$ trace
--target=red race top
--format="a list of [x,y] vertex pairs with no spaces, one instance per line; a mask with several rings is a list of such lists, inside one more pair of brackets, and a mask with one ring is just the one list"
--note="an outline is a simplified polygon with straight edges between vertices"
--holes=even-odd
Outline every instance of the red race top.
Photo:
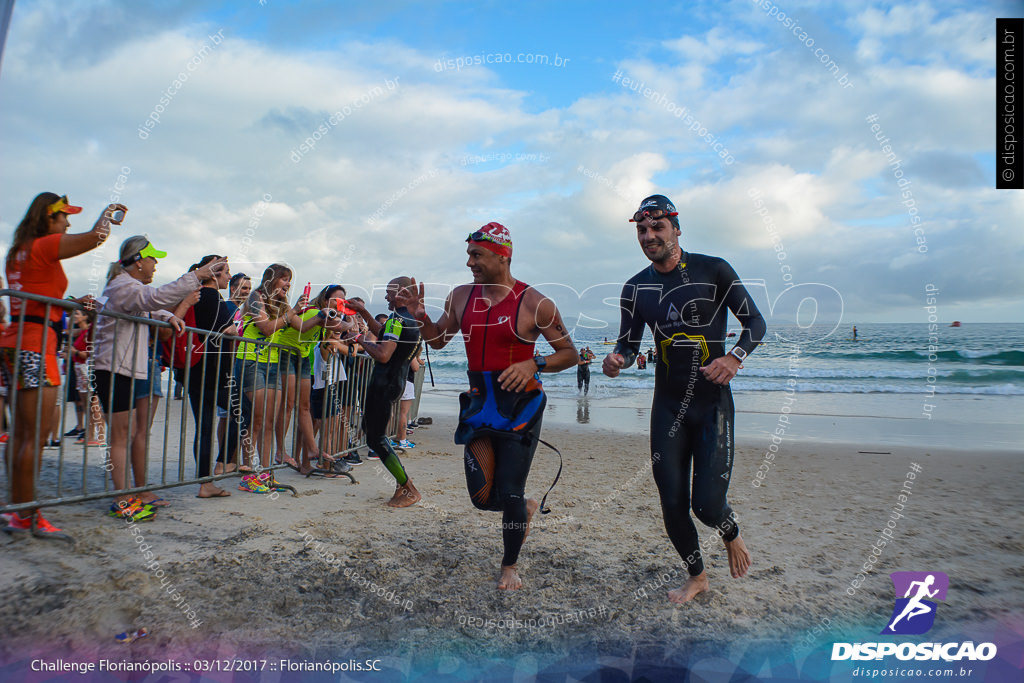
[[482,287],[478,285],[473,286],[461,319],[461,329],[464,339],[470,371],[482,371],[501,372],[512,364],[533,358],[535,343],[523,340],[517,333],[517,324],[520,305],[529,286],[517,280],[511,291],[499,302],[488,307],[482,296]]

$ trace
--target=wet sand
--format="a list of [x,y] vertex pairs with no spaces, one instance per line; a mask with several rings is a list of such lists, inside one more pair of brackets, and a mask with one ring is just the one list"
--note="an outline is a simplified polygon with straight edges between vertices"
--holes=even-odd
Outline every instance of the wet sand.
[[[498,671],[585,670],[601,664],[626,671],[625,661],[659,667],[682,661],[711,671],[758,670],[775,660],[805,664],[828,653],[834,641],[879,633],[893,606],[892,570],[942,571],[950,575],[950,593],[928,638],[1002,638],[1021,645],[1021,530],[1024,507],[1019,494],[1024,462],[1020,453],[968,453],[938,448],[783,442],[773,460],[764,460],[769,441],[740,440],[729,494],[754,561],[747,578],[730,579],[725,551],[713,531],[700,526],[711,590],[685,606],[669,605],[665,593],[683,580],[678,558],[667,538],[651,473],[646,434],[550,423],[543,436],[562,450],[566,469],[548,501],[552,514],[538,517],[519,561],[525,588],[517,593],[495,590],[501,552],[500,515],[473,509],[465,489],[461,449],[451,442],[455,421],[432,407],[433,424],[412,434],[417,447],[401,457],[424,499],[411,509],[387,509],[395,482],[376,460],[354,468],[358,482],[303,478],[287,469],[276,475],[299,490],[298,498],[282,492],[276,499],[238,491],[230,479],[231,498],[196,500],[194,486],[163,491],[172,504],[154,522],[132,525],[103,515],[107,505],[97,501],[54,508],[48,517],[77,537],[77,544],[1,538],[0,664],[21,672],[33,657],[187,661],[236,657],[291,661],[381,659],[388,672],[372,680],[407,679],[421,674],[465,681]],[[892,536],[852,597],[847,592],[889,519],[914,463],[920,468]],[[540,498],[556,474],[559,458],[542,447],[535,458],[527,493]],[[116,644],[113,635],[144,627],[151,635],[130,645]]]

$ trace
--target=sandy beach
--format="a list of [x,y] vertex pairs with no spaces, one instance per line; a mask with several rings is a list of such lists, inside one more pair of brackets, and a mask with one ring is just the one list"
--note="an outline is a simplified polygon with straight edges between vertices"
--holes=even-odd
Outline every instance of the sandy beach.
[[[989,640],[1000,645],[1000,667],[1024,639],[1020,529],[1024,510],[1017,483],[1024,474],[1022,454],[851,444],[783,442],[773,461],[764,460],[768,441],[741,437],[729,495],[754,560],[747,578],[731,579],[721,543],[710,529],[700,527],[712,589],[684,607],[667,603],[665,593],[682,582],[679,561],[664,532],[644,434],[605,430],[593,425],[548,424],[543,435],[564,454],[564,473],[548,500],[552,513],[538,517],[519,561],[525,589],[514,593],[495,590],[501,547],[498,515],[473,509],[465,489],[461,449],[452,442],[454,406],[436,399],[423,404],[434,423],[411,436],[418,446],[401,457],[424,499],[411,509],[385,508],[395,483],[376,460],[354,468],[358,481],[306,479],[287,469],[277,475],[300,492],[271,498],[234,490],[230,498],[197,501],[194,486],[164,490],[171,503],[153,523],[131,525],[105,516],[100,502],[55,507],[49,517],[79,539],[73,547],[55,541],[0,539],[3,562],[0,654],[5,670],[25,681],[32,659],[91,661],[169,661],[192,667],[195,660],[344,661],[381,660],[364,680],[468,680],[561,671],[578,675],[602,666],[654,676],[684,663],[696,672],[762,672],[798,671],[817,680],[849,680],[852,663],[827,661],[832,643],[878,634],[893,608],[892,570],[941,571],[950,575],[949,595],[928,638]],[[558,471],[558,456],[539,448],[527,492],[540,498]],[[871,573],[856,577],[906,487],[912,491]],[[151,635],[130,645],[117,644],[114,634],[145,627]],[[296,671],[281,679],[265,670],[242,680],[310,680]],[[213,680],[231,680],[231,673],[213,671]]]

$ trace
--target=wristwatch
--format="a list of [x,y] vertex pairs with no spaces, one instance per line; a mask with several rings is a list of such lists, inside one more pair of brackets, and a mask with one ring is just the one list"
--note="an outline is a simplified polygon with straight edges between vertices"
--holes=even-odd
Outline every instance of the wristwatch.
[[748,354],[745,350],[738,346],[734,346],[730,351],[729,354],[737,358],[740,362],[744,361]]
[[537,367],[537,372],[543,372],[547,365],[546,360],[543,356],[537,355],[533,359]]

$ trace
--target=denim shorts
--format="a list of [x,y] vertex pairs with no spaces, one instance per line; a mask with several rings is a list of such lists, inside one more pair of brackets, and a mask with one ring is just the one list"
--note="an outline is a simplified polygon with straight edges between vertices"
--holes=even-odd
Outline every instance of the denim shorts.
[[281,353],[288,358],[283,358],[278,366],[282,375],[298,375],[299,379],[306,378],[311,378],[312,373],[309,354],[304,357],[296,353]]
[[240,390],[246,393],[268,389],[276,390],[280,389],[280,378],[277,364],[263,363],[253,360],[236,359],[234,371],[234,376]]
[[152,381],[152,371],[149,377],[143,380],[135,379],[134,394],[136,398],[146,397],[150,395],[150,390],[152,385],[152,397],[164,397],[160,380],[162,373],[157,373],[157,378],[155,382]]

